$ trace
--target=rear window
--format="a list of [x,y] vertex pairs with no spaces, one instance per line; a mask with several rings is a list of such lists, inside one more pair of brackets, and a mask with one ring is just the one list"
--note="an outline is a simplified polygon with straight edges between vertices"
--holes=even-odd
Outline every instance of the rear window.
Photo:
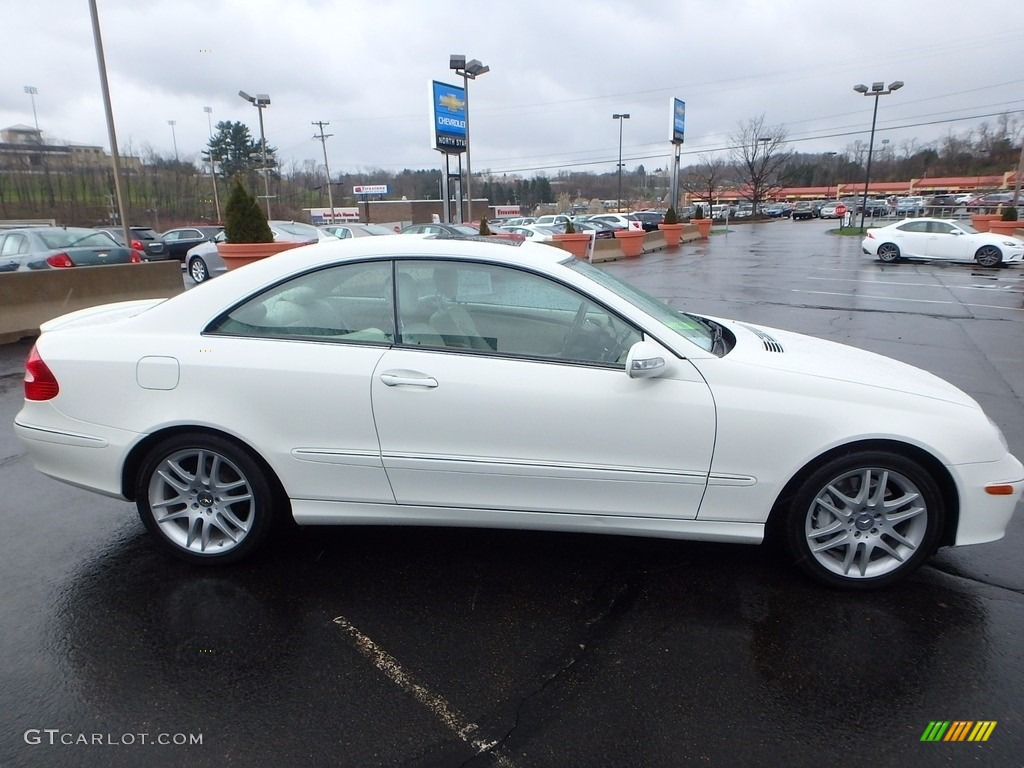
[[117,245],[114,239],[105,232],[82,229],[68,229],[40,233],[40,237],[48,248],[54,249],[80,246],[99,247],[108,247]]

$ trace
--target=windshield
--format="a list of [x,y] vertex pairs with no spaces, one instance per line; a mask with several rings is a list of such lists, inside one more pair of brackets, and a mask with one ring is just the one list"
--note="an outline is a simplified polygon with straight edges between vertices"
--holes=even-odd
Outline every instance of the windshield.
[[603,287],[608,289],[635,306],[673,331],[679,334],[706,351],[712,351],[715,345],[715,332],[706,322],[694,316],[678,312],[660,300],[647,294],[631,285],[588,263],[577,259],[564,262],[567,267],[584,275]]

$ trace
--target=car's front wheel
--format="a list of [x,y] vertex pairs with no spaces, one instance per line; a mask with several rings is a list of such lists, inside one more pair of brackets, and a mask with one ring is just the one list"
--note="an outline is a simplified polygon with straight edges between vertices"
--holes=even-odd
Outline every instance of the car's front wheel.
[[898,246],[892,243],[884,243],[878,247],[876,256],[881,262],[889,263],[897,261],[900,257],[900,250]]
[[785,539],[788,551],[801,569],[814,579],[830,586],[857,590],[888,586],[906,577],[936,550],[944,523],[944,501],[935,481],[921,465],[898,454],[885,451],[861,451],[832,460],[812,473],[802,484],[792,499],[785,522]]
[[188,433],[171,437],[157,444],[144,459],[136,484],[136,504],[143,523],[167,551],[179,558],[193,563],[216,564],[235,562],[247,556],[266,539],[273,521],[275,496],[264,469],[241,447],[221,436],[198,433]]
[[188,267],[190,276],[196,284],[204,282],[209,277],[209,273],[208,268],[205,262],[201,257],[196,256],[190,259]]
[[1002,264],[1002,254],[998,247],[991,245],[985,245],[976,252],[975,257],[978,264],[983,267],[994,267]]

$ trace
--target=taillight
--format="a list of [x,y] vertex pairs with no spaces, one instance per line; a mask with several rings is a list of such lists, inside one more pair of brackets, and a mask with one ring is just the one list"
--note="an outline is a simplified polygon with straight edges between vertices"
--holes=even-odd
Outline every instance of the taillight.
[[144,251],[144,247],[141,241],[137,239],[133,239],[131,242],[130,247],[138,251]]
[[131,251],[130,259],[130,263],[141,263],[143,260],[143,255],[140,251],[133,248]]
[[35,401],[45,401],[56,397],[59,392],[59,386],[54,375],[39,355],[35,346],[33,346],[26,361],[24,381],[24,391],[25,399]]
[[59,268],[72,267],[75,265],[68,254],[62,252],[58,252],[48,257],[45,261],[52,267]]

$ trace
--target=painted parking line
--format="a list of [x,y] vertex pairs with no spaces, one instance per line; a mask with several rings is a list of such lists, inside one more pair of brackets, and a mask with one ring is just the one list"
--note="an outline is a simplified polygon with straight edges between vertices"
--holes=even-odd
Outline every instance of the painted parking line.
[[881,285],[891,285],[903,287],[919,287],[952,290],[978,290],[991,291],[996,290],[1015,291],[1019,290],[1019,286],[1011,285],[977,285],[937,283],[927,283],[884,280],[866,280],[854,278],[822,277],[809,276],[805,279],[812,281],[839,282],[854,282],[872,286]]
[[894,296],[882,296],[857,293],[801,290],[803,289],[791,289],[792,292],[816,295],[841,296],[849,298],[868,299],[887,301],[896,301],[904,303],[917,303],[938,304],[963,307],[997,309],[1018,312],[1024,312],[1024,307],[1012,307],[943,300],[918,299]]
[[492,751],[499,741],[485,741],[478,736],[480,729],[478,725],[471,722],[444,699],[416,681],[409,673],[404,670],[396,659],[385,651],[343,617],[339,616],[333,620],[352,641],[359,652],[369,659],[374,666],[404,692],[411,696],[437,717],[443,726],[461,740],[475,749],[478,754],[490,753],[501,767],[515,768],[515,764],[503,755]]

